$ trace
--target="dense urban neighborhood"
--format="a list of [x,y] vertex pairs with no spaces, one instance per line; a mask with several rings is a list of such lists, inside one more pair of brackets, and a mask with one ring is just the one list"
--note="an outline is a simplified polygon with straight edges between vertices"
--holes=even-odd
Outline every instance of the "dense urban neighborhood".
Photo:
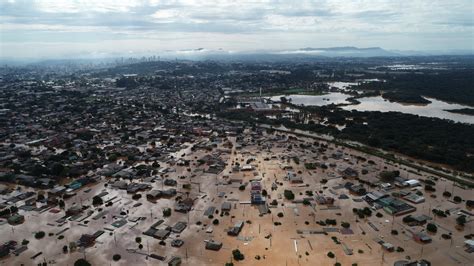
[[[349,58],[284,61],[215,61],[161,60],[155,57],[98,63],[65,62],[0,67],[0,264],[6,265],[347,265],[471,265],[474,258],[474,193],[474,123],[473,56],[468,56],[396,58]],[[394,108],[372,110],[373,105]],[[447,81],[451,87],[449,93],[444,92]]]

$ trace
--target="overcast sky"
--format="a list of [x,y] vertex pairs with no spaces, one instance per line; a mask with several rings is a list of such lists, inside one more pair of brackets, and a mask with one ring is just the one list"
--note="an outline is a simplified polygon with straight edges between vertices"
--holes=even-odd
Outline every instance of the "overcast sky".
[[95,54],[151,53],[168,50],[203,48],[242,51],[266,49],[275,50],[295,49],[305,47],[323,47],[346,46],[371,47],[377,46],[387,49],[410,50],[423,50],[474,49],[474,0],[468,0],[326,0],[246,1],[242,0],[220,1],[204,0],[206,1],[116,0],[0,0],[0,57],[61,57]]

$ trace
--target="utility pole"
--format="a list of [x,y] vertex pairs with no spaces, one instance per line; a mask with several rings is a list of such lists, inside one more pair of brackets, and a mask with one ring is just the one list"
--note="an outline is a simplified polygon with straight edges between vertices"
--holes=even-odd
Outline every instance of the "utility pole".
[[149,242],[147,238],[147,259],[150,254],[149,247]]

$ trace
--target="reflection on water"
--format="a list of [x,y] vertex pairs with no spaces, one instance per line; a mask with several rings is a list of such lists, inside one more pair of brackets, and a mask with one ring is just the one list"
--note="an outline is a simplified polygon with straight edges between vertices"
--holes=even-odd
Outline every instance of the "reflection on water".
[[385,101],[380,95],[375,97],[359,98],[360,104],[341,107],[346,110],[369,111],[376,111],[387,112],[392,111],[413,114],[421,116],[448,119],[458,122],[474,124],[474,116],[453,113],[445,111],[446,110],[466,108],[470,108],[468,106],[440,101],[432,98],[426,98],[433,103],[426,105],[406,105],[394,102]]
[[351,86],[355,86],[359,84],[360,83],[354,82],[341,82],[337,81],[339,82],[328,82],[327,84],[331,87],[335,87],[341,90],[348,90]]
[[[425,98],[433,102],[426,105],[407,105],[394,102],[385,101],[381,96],[376,96],[374,97],[366,97],[357,99],[361,103],[357,105],[352,105],[342,106],[342,108],[346,110],[369,111],[373,111],[390,112],[388,111],[407,113],[427,117],[433,117],[452,120],[452,121],[465,123],[474,124],[474,116],[467,115],[448,112],[447,110],[467,108],[473,108],[465,105],[444,102],[433,98]],[[348,104],[347,99],[352,96],[346,94],[337,92],[334,92],[323,95],[316,96],[312,95],[283,95],[271,97],[271,100],[276,101],[280,101],[280,97],[284,96],[288,99],[291,99],[291,103],[298,105],[315,106],[322,106],[332,104]]]
[[349,95],[337,92],[330,93],[323,95],[284,95],[274,96],[270,98],[273,101],[280,101],[280,97],[284,97],[290,100],[291,98],[291,103],[297,105],[320,106],[327,105],[332,103],[337,104],[348,104],[347,98],[352,97]]

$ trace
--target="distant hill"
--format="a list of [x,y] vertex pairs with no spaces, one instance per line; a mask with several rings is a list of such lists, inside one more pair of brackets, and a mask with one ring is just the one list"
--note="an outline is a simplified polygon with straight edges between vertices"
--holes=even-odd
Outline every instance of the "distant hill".
[[207,60],[230,61],[251,61],[255,62],[262,61],[310,61],[337,58],[359,58],[382,57],[401,57],[424,56],[433,56],[474,55],[474,51],[469,50],[421,51],[412,50],[408,51],[396,50],[388,50],[378,47],[372,47],[362,48],[351,46],[344,46],[340,47],[330,47],[316,48],[308,47],[296,49],[279,50],[232,51],[221,49],[210,49],[202,48],[179,50],[170,50],[139,52],[125,54],[115,53],[86,53],[56,58],[44,59],[20,59],[0,57],[0,64],[17,65],[32,63],[47,65],[63,64],[67,63],[76,64],[106,64],[124,60],[129,63],[135,63],[144,61],[143,58],[154,57],[165,60]]
[[330,57],[374,57],[395,56],[399,56],[401,54],[385,50],[379,47],[359,48],[357,47],[347,46],[345,47],[340,47],[318,48],[303,48],[296,50],[282,51],[278,53],[283,54],[303,54],[316,55]]

